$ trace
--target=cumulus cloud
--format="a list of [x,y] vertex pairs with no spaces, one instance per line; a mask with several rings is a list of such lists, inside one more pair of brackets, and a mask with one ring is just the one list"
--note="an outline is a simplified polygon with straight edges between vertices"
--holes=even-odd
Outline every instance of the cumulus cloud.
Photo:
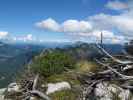
[[[100,39],[101,32],[103,33],[104,39],[105,39],[109,42],[116,43],[121,43],[125,41],[127,40],[125,39],[129,39],[133,38],[133,1],[121,2],[117,0],[113,0],[115,1],[109,1],[105,6],[106,8],[118,11],[118,12],[121,13],[116,15],[108,14],[104,13],[100,13],[92,16],[89,16],[88,20],[80,20],[82,21],[77,20],[73,20],[69,19],[61,23],[59,23],[53,19],[50,18],[39,22],[35,25],[38,27],[43,28],[43,29],[52,31],[68,33],[66,34],[69,35],[77,36],[79,39],[83,37],[91,39],[91,38],[96,39]],[[113,32],[121,34],[122,35],[117,35],[113,33]],[[122,11],[120,12],[119,12],[119,10]]]
[[36,24],[37,27],[43,28],[47,30],[55,31],[59,31],[60,26],[56,21],[51,18],[49,18],[47,19],[37,23]]
[[26,34],[28,35],[20,36],[12,37],[12,40],[15,41],[19,41],[24,42],[33,41],[34,39],[33,40],[33,35],[31,34]]
[[128,9],[128,5],[124,3],[117,0],[118,1],[110,1],[104,6],[106,7],[113,10],[123,10]]
[[132,32],[133,34],[133,27],[132,29],[133,25],[133,17],[132,17],[125,15],[118,15],[116,16],[104,14],[99,14],[94,16],[89,17],[89,20],[91,20],[93,24],[93,26],[94,26],[98,29],[102,29],[109,30],[116,29],[123,34],[129,36],[133,36]]
[[[132,29],[133,25],[133,1],[123,2],[121,2],[117,0],[115,1],[109,1],[106,6],[108,6],[110,3],[110,5],[112,4],[113,5],[118,4],[115,6],[119,8],[119,6],[120,4],[122,9],[123,8],[122,11],[124,11],[119,14],[115,15],[114,15],[102,13],[92,16],[90,16],[88,20],[91,21],[91,22],[93,26],[94,27],[98,29],[111,30],[109,31],[113,30],[117,30],[117,32],[119,32],[125,36],[128,37],[133,37],[133,27]],[[123,4],[123,7],[122,6]]]
[[88,19],[89,22],[90,20],[92,24],[95,29],[102,30],[106,30],[110,31],[115,30],[128,38],[129,37],[133,37],[133,4],[132,6],[133,2],[133,1],[121,2],[117,0],[114,1],[110,1],[105,5],[106,7],[118,10],[120,10],[124,11],[119,14],[115,15],[102,13],[94,15],[95,16],[90,16]]
[[97,38],[101,38],[101,32],[103,34],[103,38],[113,38],[114,37],[114,33],[106,30],[100,31],[96,31],[98,30],[94,31],[93,32],[93,36],[95,36]]
[[58,32],[73,32],[71,33],[76,32],[90,32],[88,31],[92,30],[92,26],[90,22],[86,21],[71,20],[67,20],[60,24],[58,23],[53,19],[49,18],[49,19],[44,20],[40,22],[36,23],[36,26],[44,29]]
[[116,44],[120,43],[120,44],[128,41],[125,40],[125,36],[121,35],[118,35],[111,31],[107,30],[93,30],[93,31],[86,33],[85,32],[81,33],[69,33],[69,34],[74,42],[75,40],[78,41],[80,40],[81,42],[82,40],[88,42],[86,41],[91,42],[100,42],[101,40],[101,32],[103,35],[103,39],[104,43],[111,43]]
[[89,17],[88,21],[69,20],[67,20],[60,24],[55,21],[56,20],[51,19],[47,19],[43,21],[39,22],[39,25],[37,22],[37,26],[42,28],[46,30],[54,31],[59,32],[64,32],[68,34],[66,35],[72,35],[79,38],[85,37],[93,38],[95,40],[100,39],[101,33],[102,31],[105,40],[108,42],[115,43],[117,43],[124,40],[124,38],[119,38],[122,36],[116,36],[112,31],[113,28],[117,28],[118,29],[122,32],[124,33],[124,32],[128,33],[126,32],[132,31],[132,28],[128,27],[133,25],[131,24],[133,23],[129,24],[131,22],[126,20],[132,20],[125,17],[119,16],[115,16],[104,14],[100,14],[93,16]]
[[77,35],[81,36],[88,37],[92,36],[96,38],[101,38],[101,33],[102,33],[104,38],[113,38],[114,37],[114,33],[110,31],[104,30],[93,30],[93,31],[86,33],[75,33],[72,35]]
[[82,21],[72,20],[68,20],[64,22],[61,27],[62,32],[88,32],[93,29],[92,28],[92,27],[90,23],[86,21]]
[[0,31],[0,39],[5,38],[9,33],[5,31]]

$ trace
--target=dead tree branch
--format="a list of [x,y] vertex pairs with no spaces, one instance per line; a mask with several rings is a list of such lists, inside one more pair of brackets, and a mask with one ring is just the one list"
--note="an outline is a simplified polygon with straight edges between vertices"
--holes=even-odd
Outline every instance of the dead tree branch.
[[133,62],[127,61],[123,61],[114,57],[111,55],[104,49],[98,44],[95,45],[105,54],[109,57],[114,61],[121,64],[133,64]]
[[124,79],[133,79],[133,76],[130,76],[124,75],[119,72],[115,69],[111,67],[108,65],[104,64],[98,60],[96,58],[96,62],[101,65],[108,68],[110,70],[119,76]]

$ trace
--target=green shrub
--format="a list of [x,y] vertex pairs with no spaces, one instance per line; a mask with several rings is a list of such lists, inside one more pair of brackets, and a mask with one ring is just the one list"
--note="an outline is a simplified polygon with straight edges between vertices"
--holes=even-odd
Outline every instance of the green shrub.
[[41,75],[46,76],[46,77],[51,75],[53,74],[57,74],[61,73],[67,69],[73,69],[75,65],[75,62],[73,58],[69,55],[63,52],[58,51],[54,50],[56,51],[48,52],[44,53],[43,55],[39,56],[33,60],[33,62],[31,66],[31,68],[32,68],[34,72],[40,73]]

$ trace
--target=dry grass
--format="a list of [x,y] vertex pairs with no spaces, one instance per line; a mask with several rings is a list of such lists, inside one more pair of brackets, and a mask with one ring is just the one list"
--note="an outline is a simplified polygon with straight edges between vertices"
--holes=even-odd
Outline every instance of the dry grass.
[[98,70],[98,66],[95,62],[91,61],[79,61],[77,64],[77,69],[76,70],[80,72],[94,72]]
[[54,100],[77,100],[77,96],[73,91],[69,90],[63,90],[65,91],[55,92],[55,93],[50,95],[51,99]]

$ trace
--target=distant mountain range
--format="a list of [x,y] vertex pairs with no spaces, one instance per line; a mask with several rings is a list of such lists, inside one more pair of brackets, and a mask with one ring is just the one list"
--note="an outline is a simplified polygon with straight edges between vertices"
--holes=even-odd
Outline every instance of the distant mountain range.
[[[103,51],[102,53],[100,49],[99,51],[99,48],[95,45],[97,44],[91,43],[91,44],[79,42],[76,43],[72,45],[69,45],[66,47],[60,50],[63,51],[64,51],[68,53],[74,57],[78,60],[79,58],[79,60],[82,59],[92,59],[97,57],[98,58],[102,57],[103,55],[104,57]],[[124,46],[119,44],[103,44],[102,47],[108,52],[113,55],[120,54],[122,54],[124,49]]]
[[40,53],[42,49],[43,49],[45,48],[40,46],[34,45],[20,45],[16,44],[15,46],[15,44],[11,45],[12,44],[6,44],[2,42],[0,42],[0,88],[6,86],[7,86],[7,84],[11,82],[17,73],[18,72],[24,68],[24,65],[28,63],[33,57],[34,56],[39,54],[37,53]]
[[109,52],[111,54],[119,54],[123,53],[123,50],[125,50],[125,46],[120,44],[105,44],[104,43],[103,48]]
[[[62,48],[63,51],[63,48],[65,52],[68,52],[74,54],[72,55],[76,55],[76,58],[85,57],[87,57],[100,56],[98,55],[102,53],[98,51],[95,45],[96,44],[91,44],[79,42],[75,43],[47,43],[35,45],[36,44],[9,44],[1,42],[0,43],[0,88],[2,88],[6,86],[12,81],[14,80],[12,79],[16,77],[14,76],[25,67],[23,66],[26,65],[34,56],[39,54],[43,49],[50,48]],[[118,44],[117,45],[111,44],[108,44],[104,45],[104,47],[109,53],[113,54],[117,54],[122,52],[123,48],[123,46]]]

